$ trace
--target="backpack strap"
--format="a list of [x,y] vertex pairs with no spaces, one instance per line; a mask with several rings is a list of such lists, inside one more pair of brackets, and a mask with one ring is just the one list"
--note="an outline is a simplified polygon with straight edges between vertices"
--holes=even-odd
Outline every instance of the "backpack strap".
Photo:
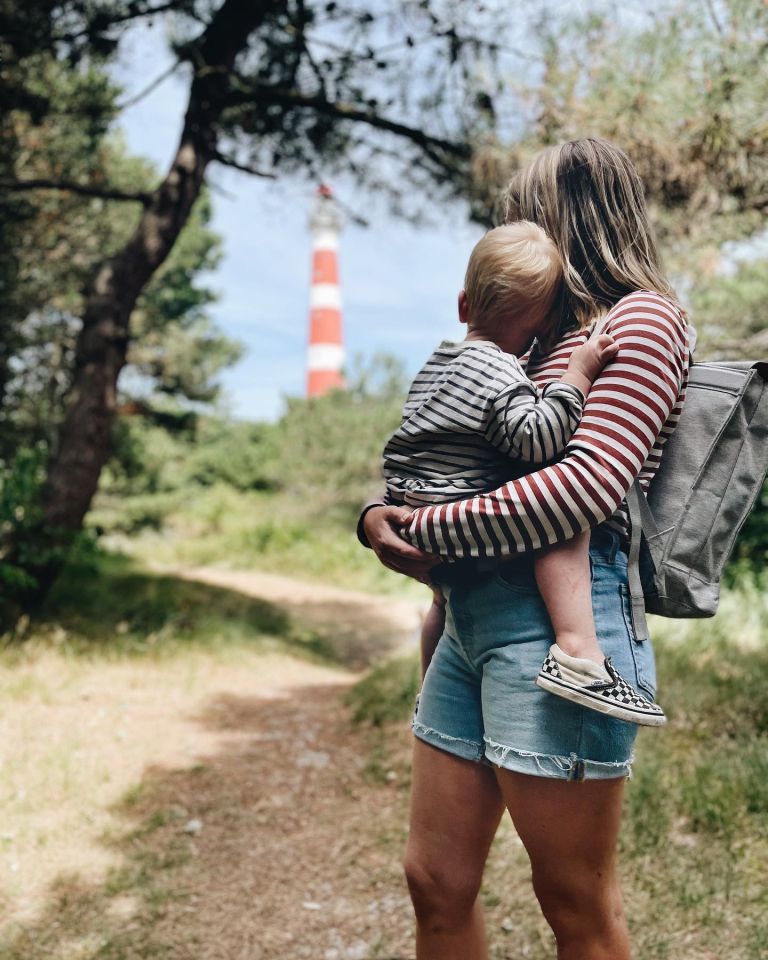
[[639,566],[639,562],[642,532],[645,527],[647,536],[652,536],[656,531],[656,525],[645,495],[638,481],[635,481],[629,489],[626,496],[630,522],[630,542],[628,558],[628,581],[632,618],[636,639],[640,642],[647,640],[649,636],[645,614],[645,604]]

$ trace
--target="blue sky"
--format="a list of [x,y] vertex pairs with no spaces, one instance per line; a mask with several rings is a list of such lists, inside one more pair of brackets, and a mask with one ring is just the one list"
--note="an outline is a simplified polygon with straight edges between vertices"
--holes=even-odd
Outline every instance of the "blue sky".
[[[236,416],[251,419],[273,419],[280,415],[285,395],[302,395],[304,386],[311,248],[307,222],[313,187],[286,179],[277,184],[216,166],[208,177],[213,189],[214,227],[224,238],[224,260],[209,282],[221,297],[211,312],[226,333],[246,344],[246,354],[239,364],[224,374],[225,407]],[[416,229],[381,211],[366,229],[348,223],[341,237],[340,260],[346,346],[349,357],[383,351],[401,357],[412,374],[440,339],[463,335],[456,319],[456,302],[469,252],[483,231],[467,222],[459,206],[441,211],[441,225]],[[183,82],[172,77],[122,114],[121,124],[131,153],[148,157],[164,170],[173,154],[183,115],[186,91]],[[125,90],[125,99],[139,92],[170,63],[162,29],[140,29],[127,36],[113,74]],[[369,210],[371,198],[346,194],[344,198],[359,209]]]

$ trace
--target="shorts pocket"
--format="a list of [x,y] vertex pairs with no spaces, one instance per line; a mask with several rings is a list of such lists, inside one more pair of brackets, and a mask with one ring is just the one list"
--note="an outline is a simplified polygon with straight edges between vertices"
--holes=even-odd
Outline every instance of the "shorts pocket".
[[641,642],[637,640],[632,617],[630,592],[627,584],[623,583],[619,586],[622,601],[621,607],[629,639],[638,688],[652,699],[656,696],[656,679],[655,660],[652,645],[650,639]]
[[522,574],[513,572],[504,573],[500,572],[495,575],[494,585],[498,585],[509,592],[530,597],[535,596],[540,598],[540,593],[535,579],[532,573],[526,573]]

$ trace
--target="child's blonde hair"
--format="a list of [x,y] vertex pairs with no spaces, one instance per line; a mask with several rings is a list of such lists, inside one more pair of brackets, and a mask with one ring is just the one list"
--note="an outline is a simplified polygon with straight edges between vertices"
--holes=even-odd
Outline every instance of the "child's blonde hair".
[[496,332],[506,324],[525,317],[541,323],[541,339],[545,339],[556,316],[562,278],[562,264],[557,248],[541,227],[529,221],[518,221],[490,230],[475,246],[470,257],[464,281],[464,289],[467,300],[469,327]]

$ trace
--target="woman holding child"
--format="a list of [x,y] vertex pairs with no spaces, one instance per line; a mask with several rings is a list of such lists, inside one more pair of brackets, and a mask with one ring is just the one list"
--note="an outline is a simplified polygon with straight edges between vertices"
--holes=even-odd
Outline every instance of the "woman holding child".
[[[426,581],[441,558],[460,562],[442,564],[433,579],[442,586],[426,622],[426,634],[437,625],[442,633],[425,676],[413,724],[415,739],[411,819],[405,869],[416,914],[418,960],[481,960],[487,956],[482,913],[477,898],[488,851],[505,807],[530,857],[534,890],[557,941],[559,960],[630,960],[630,949],[615,864],[623,791],[638,723],[662,723],[664,715],[652,702],[655,691],[653,653],[642,624],[633,624],[627,586],[627,516],[622,502],[634,479],[649,483],[683,404],[690,355],[687,323],[661,267],[638,176],[624,153],[605,141],[585,138],[547,149],[513,180],[506,199],[507,222],[542,228],[533,247],[554,243],[562,279],[551,299],[532,289],[531,308],[500,333],[484,309],[490,301],[468,289],[459,308],[470,329],[464,345],[442,344],[414,382],[400,430],[387,447],[388,503],[368,506],[361,520],[362,539],[394,570]],[[503,474],[502,455],[527,463],[518,467]]]

